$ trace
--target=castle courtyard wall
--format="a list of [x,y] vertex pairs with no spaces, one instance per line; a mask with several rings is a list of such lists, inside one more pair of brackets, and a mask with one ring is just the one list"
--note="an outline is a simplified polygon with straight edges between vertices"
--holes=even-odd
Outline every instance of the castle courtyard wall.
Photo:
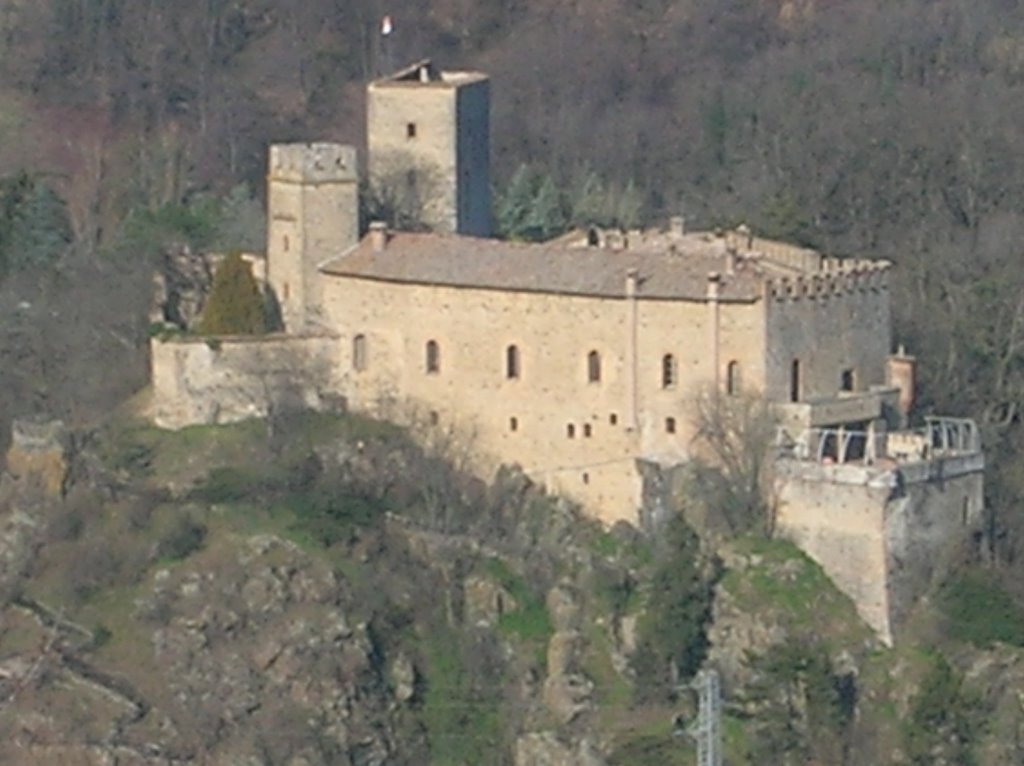
[[151,342],[151,361],[153,396],[152,417],[157,425],[167,428],[180,428],[188,425],[226,423],[253,417],[265,417],[272,407],[321,409],[338,408],[341,397],[336,385],[336,343],[329,337],[270,336],[263,338],[223,338],[206,340],[193,338],[155,339]]

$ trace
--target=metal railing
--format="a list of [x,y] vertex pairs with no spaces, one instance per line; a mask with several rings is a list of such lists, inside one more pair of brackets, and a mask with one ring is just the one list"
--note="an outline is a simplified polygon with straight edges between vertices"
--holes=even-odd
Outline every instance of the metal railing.
[[906,431],[884,432],[849,430],[841,427],[829,428],[810,428],[794,433],[783,427],[778,428],[776,444],[780,457],[830,464],[854,463],[870,465],[881,459],[888,459],[900,462],[924,462],[938,458],[977,453],[981,448],[979,429],[972,419],[928,416],[923,427]]

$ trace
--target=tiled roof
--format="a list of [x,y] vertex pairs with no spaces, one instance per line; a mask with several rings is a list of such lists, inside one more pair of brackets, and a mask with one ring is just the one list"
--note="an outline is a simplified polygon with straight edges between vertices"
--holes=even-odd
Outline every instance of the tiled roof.
[[724,240],[687,234],[672,247],[617,250],[605,247],[572,247],[563,239],[547,243],[531,244],[453,235],[391,232],[384,250],[375,252],[369,235],[350,252],[320,266],[325,274],[375,280],[472,288],[609,297],[624,297],[627,273],[634,268],[638,275],[638,298],[703,300],[707,296],[709,273],[720,274],[720,301],[753,301],[762,295],[764,281],[776,271],[762,260],[733,258],[734,268],[729,273],[729,258]]

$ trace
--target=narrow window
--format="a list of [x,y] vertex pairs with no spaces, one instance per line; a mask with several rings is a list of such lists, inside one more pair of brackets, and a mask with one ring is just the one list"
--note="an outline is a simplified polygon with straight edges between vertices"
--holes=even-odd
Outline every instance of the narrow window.
[[507,379],[518,379],[520,375],[520,357],[517,345],[509,345],[506,350],[506,375]]
[[617,414],[615,413],[610,413],[609,418],[609,424],[613,426],[617,425],[618,419]]
[[601,363],[600,354],[595,349],[589,352],[587,359],[587,368],[588,382],[593,383],[601,382]]
[[583,429],[583,436],[586,438],[590,438],[592,435],[592,427],[590,423],[584,424]]
[[567,438],[575,438],[575,425],[571,423],[567,425],[566,430]]
[[288,300],[290,296],[290,285],[286,282],[283,286],[283,299]]
[[367,365],[367,358],[366,339],[363,334],[358,334],[353,338],[352,349],[352,366],[355,371],[362,371],[366,369]]
[[841,372],[840,389],[843,392],[853,392],[855,389],[855,374],[853,369],[845,369]]
[[438,425],[439,421],[439,415],[436,410],[429,413],[429,421],[432,426]]
[[437,374],[440,370],[440,357],[439,346],[437,342],[433,340],[429,340],[426,345],[425,353],[426,359],[425,358],[426,372],[429,374]]
[[801,364],[798,359],[794,359],[791,364],[790,377],[790,402],[799,402],[801,397]]
[[592,227],[588,229],[587,239],[587,243],[589,247],[597,247],[600,241],[598,232],[596,228]]
[[583,484],[589,484],[590,479],[589,474],[590,473],[585,472],[582,474],[582,478]]
[[726,373],[726,394],[733,396],[738,395],[740,391],[740,369],[738,361],[733,360],[728,363]]
[[288,252],[289,251],[290,241],[289,243],[289,238],[286,234],[283,238],[283,248],[284,252]]
[[662,388],[667,389],[674,387],[676,383],[676,363],[674,355],[670,354],[665,354],[662,359]]
[[406,132],[407,138],[411,139],[416,137],[417,133],[417,126],[415,122],[411,122],[406,124]]
[[513,432],[518,431],[518,419],[514,416],[509,419],[509,430]]
[[676,433],[676,421],[674,417],[669,417],[665,419],[665,429],[667,434],[672,434]]

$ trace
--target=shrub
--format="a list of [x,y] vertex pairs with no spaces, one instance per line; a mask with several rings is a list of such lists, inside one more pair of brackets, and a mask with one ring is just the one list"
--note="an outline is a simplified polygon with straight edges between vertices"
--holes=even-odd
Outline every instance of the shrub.
[[943,589],[940,599],[940,605],[946,621],[946,629],[952,637],[986,648],[997,641],[1017,646],[1024,646],[1024,611],[1002,587],[988,573],[976,571],[967,573],[953,580]]
[[258,335],[268,331],[265,303],[249,265],[237,251],[226,256],[216,270],[210,295],[196,329],[202,334],[217,335],[225,334]]
[[206,527],[187,516],[182,516],[177,519],[158,543],[158,554],[162,557],[177,560],[184,559],[201,548],[207,533]]

